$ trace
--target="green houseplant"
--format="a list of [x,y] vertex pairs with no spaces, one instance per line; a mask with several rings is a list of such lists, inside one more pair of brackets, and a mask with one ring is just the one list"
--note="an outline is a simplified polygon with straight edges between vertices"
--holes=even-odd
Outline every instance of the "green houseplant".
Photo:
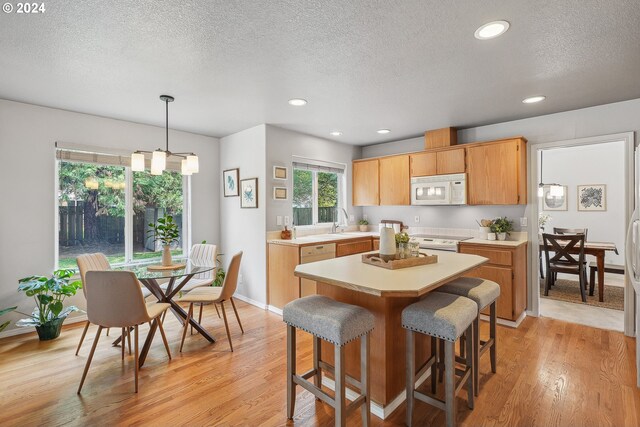
[[159,241],[161,242],[163,247],[162,260],[162,266],[169,266],[172,264],[170,248],[171,244],[179,242],[179,230],[178,225],[174,220],[173,216],[169,215],[157,219],[156,224],[152,223],[148,223],[151,228],[147,233],[154,233],[154,242]]
[[[13,306],[15,307],[11,307],[3,309],[0,310],[0,316],[4,315],[4,314],[8,313],[17,309],[17,306]],[[9,325],[10,321],[3,322],[5,323],[0,324],[0,332],[1,332]]]
[[364,232],[368,231],[368,227],[369,223],[366,219],[362,219],[358,222],[360,231]]
[[505,240],[507,235],[510,235],[510,232],[513,231],[513,221],[509,221],[507,217],[500,217],[495,219],[490,227],[491,232],[495,232],[498,240]]
[[18,290],[25,293],[29,297],[33,297],[37,304],[29,318],[19,320],[15,325],[20,326],[35,326],[41,341],[58,338],[63,322],[71,312],[80,311],[77,307],[73,306],[64,307],[64,300],[68,297],[75,295],[82,286],[81,280],[70,282],[71,277],[76,273],[72,270],[64,269],[53,271],[51,277],[41,276],[31,276],[19,280]]

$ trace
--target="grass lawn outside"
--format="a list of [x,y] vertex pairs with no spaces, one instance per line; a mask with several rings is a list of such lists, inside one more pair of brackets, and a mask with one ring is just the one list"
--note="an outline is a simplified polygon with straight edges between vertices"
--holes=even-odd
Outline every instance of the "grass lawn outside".
[[[133,260],[135,262],[141,262],[157,260],[160,261],[162,256],[162,251],[156,252],[140,252],[134,253]],[[76,257],[59,258],[59,269],[70,269],[77,270]],[[108,255],[107,258],[111,266],[125,263],[125,259],[124,254],[120,255]],[[171,250],[172,257],[177,256],[181,256],[183,253],[182,249]]]

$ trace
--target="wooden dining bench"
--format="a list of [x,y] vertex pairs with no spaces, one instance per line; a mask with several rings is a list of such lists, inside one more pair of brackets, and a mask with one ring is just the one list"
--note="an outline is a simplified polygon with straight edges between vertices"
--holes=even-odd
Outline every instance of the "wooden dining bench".
[[[589,268],[590,278],[589,282],[590,286],[590,290],[589,294],[593,296],[596,280],[597,263],[595,261],[589,263]],[[604,272],[606,273],[625,274],[625,268],[623,265],[609,264],[604,264]]]

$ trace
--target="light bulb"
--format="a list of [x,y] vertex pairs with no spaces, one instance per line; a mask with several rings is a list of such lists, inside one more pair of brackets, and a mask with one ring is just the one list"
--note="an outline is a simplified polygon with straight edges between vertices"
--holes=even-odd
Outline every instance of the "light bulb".
[[145,158],[143,153],[132,153],[131,158],[131,170],[134,171],[140,172],[144,171],[145,167]]
[[186,156],[186,164],[187,168],[192,172],[190,173],[198,173],[199,171],[199,161],[197,156],[193,154]]

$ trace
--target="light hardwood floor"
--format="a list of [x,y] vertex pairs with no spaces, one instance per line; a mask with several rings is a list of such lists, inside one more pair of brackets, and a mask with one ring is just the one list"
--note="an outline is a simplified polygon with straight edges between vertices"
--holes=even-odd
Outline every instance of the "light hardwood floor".
[[[58,340],[40,343],[34,334],[0,340],[0,426],[122,425],[175,426],[223,425],[272,426],[286,425],[285,397],[286,329],[279,316],[238,301],[238,306],[246,333],[242,336],[232,316],[230,322],[235,352],[229,352],[222,321],[217,318],[213,307],[206,307],[204,324],[220,340],[212,345],[197,335],[187,337],[184,353],[178,353],[180,329],[175,317],[167,315],[166,328],[174,359],[169,361],[158,336],[140,373],[140,393],[133,393],[132,355],[120,360],[120,350],[110,346],[111,339],[101,339],[81,395],[75,394],[96,328],[91,327],[79,356],[73,356],[82,329],[79,324],[66,327]],[[458,421],[463,426],[634,426],[640,425],[640,392],[635,386],[634,341],[622,334],[544,318],[527,318],[517,330],[498,326],[498,373],[491,375],[487,356],[481,362],[481,393],[472,412],[467,408],[461,391],[458,408]],[[333,424],[333,410],[299,389],[294,425],[318,426]],[[443,413],[418,401],[415,416],[416,425],[444,425]],[[302,333],[299,338],[299,366],[304,370],[311,365],[310,339]],[[403,404],[385,423],[373,416],[373,426],[403,425],[405,413]],[[349,425],[361,425],[357,410],[349,419]]]

